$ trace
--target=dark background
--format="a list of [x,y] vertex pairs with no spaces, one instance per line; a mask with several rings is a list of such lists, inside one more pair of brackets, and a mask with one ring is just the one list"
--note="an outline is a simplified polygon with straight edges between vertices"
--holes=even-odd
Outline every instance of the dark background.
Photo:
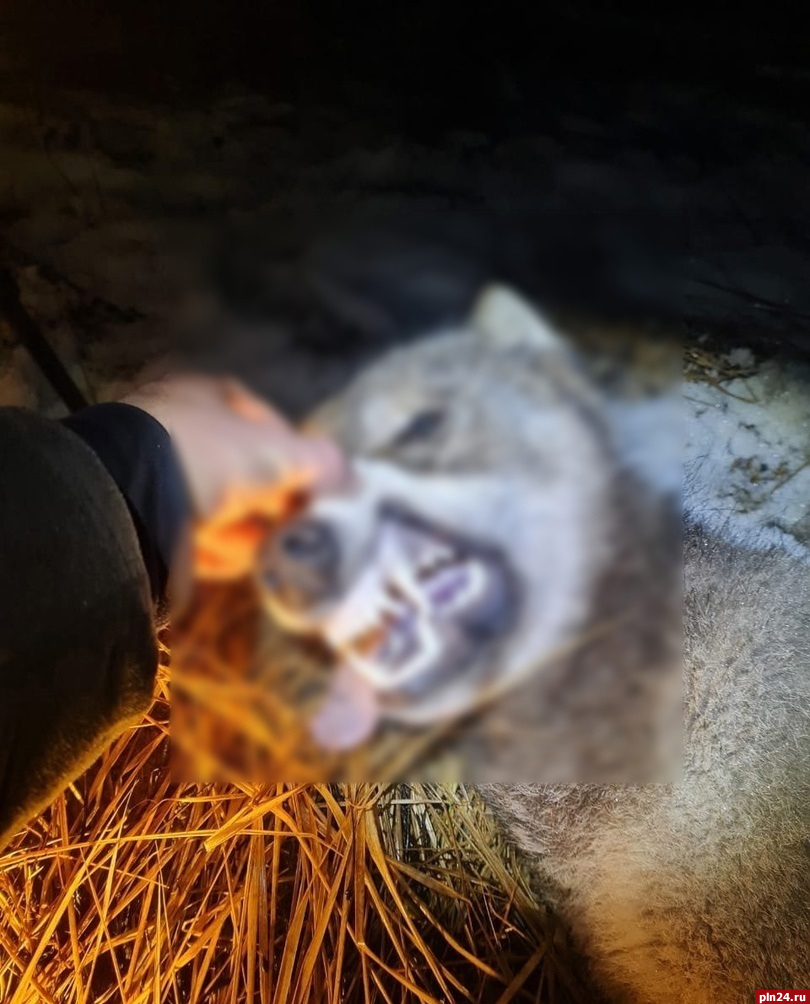
[[194,100],[233,80],[286,101],[335,102],[402,118],[402,127],[424,125],[426,119],[495,130],[539,125],[560,106],[616,111],[624,99],[639,100],[641,87],[654,108],[656,94],[669,85],[712,89],[716,96],[803,115],[810,86],[808,41],[800,4],[767,4],[641,5],[576,1],[564,3],[459,3],[423,0],[398,3],[310,0],[144,0],[128,3],[99,0],[6,0],[1,23],[9,48],[30,67],[26,81],[7,79],[6,86],[29,87],[42,83],[85,87],[152,99]]
[[[304,129],[309,109],[331,105],[368,126],[427,143],[441,144],[448,128],[473,130],[494,146],[507,137],[539,134],[557,144],[559,159],[586,158],[612,167],[636,155],[632,185],[648,189],[631,209],[613,205],[607,248],[591,249],[593,224],[603,213],[598,184],[590,195],[561,198],[559,214],[531,225],[548,230],[547,248],[538,247],[538,268],[564,299],[581,300],[585,286],[600,306],[611,292],[625,305],[641,290],[639,305],[667,319],[746,329],[755,338],[801,352],[810,347],[810,142],[805,118],[810,98],[809,39],[799,5],[713,3],[700,7],[589,3],[460,4],[421,0],[407,3],[192,1],[123,3],[94,0],[10,0],[1,16],[0,86],[11,98],[35,95],[40,102],[63,88],[84,88],[114,97],[197,107],[234,83],[291,104]],[[659,192],[662,165],[687,193],[686,205],[666,204]],[[613,244],[623,277],[608,274]],[[644,157],[652,164],[644,185]]]

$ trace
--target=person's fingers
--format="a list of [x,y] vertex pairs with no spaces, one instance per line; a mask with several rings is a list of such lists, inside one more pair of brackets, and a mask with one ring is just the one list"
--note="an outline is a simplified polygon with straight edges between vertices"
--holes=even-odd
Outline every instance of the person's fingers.
[[283,416],[271,406],[268,402],[254,394],[238,381],[229,378],[223,381],[222,388],[223,397],[230,409],[236,414],[248,421],[267,425],[280,431],[292,433],[292,428]]
[[209,551],[204,548],[197,548],[194,555],[194,576],[199,580],[225,582],[242,578],[247,575],[251,567],[248,561],[243,564],[235,564],[231,558],[224,557],[216,551]]
[[302,475],[289,477],[283,481],[266,481],[255,484],[230,485],[221,496],[219,502],[201,526],[201,533],[208,527],[216,534],[224,527],[250,517],[262,518],[268,525],[277,524],[292,515],[301,505],[303,498],[309,493],[313,478]]
[[214,532],[203,527],[195,534],[194,569],[198,577],[222,579],[237,578],[252,571],[255,564],[257,552],[267,539],[270,527],[267,521],[253,516],[224,527],[220,527]]
[[296,436],[296,439],[289,445],[290,453],[289,457],[294,468],[310,475],[313,487],[319,489],[339,487],[348,480],[348,465],[344,455],[336,443],[324,437],[304,436]]
[[229,407],[235,414],[249,422],[263,426],[262,430],[254,429],[252,435],[267,436],[264,454],[269,466],[268,474],[279,474],[283,477],[299,470],[305,478],[308,474],[315,485],[327,487],[335,487],[341,484],[346,476],[346,462],[337,444],[325,438],[299,434],[289,422],[267,402],[254,394],[237,381],[230,379],[223,382],[223,394]]
[[150,412],[169,430],[184,468],[197,515],[203,518],[203,527],[220,529],[256,514],[276,525],[295,512],[303,498],[316,491],[336,489],[348,482],[348,465],[338,446],[324,438],[300,434],[278,411],[235,379],[186,374],[153,383],[133,393],[128,400]]

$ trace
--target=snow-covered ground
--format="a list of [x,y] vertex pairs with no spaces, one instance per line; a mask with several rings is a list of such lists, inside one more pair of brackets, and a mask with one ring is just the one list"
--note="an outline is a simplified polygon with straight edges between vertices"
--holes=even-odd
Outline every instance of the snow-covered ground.
[[725,360],[746,373],[724,382],[687,382],[683,388],[686,407],[685,461],[695,505],[708,521],[749,539],[753,535],[806,553],[810,540],[810,365],[780,363],[773,359],[757,363],[748,349],[736,349]]
[[[717,530],[751,546],[779,545],[810,561],[810,363],[756,358],[748,348],[737,348],[717,356],[717,369],[707,368],[702,379],[692,372],[674,392],[636,401],[615,400],[610,405],[613,426],[625,462],[664,492],[682,494],[688,511]],[[722,375],[729,371],[740,374],[727,379]]]

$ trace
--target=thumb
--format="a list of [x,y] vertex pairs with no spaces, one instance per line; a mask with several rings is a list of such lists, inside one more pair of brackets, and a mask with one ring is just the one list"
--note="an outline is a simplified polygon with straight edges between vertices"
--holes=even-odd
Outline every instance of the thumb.
[[343,452],[335,442],[325,437],[302,435],[291,440],[286,451],[288,468],[305,474],[307,482],[318,488],[338,488],[349,480],[349,467]]

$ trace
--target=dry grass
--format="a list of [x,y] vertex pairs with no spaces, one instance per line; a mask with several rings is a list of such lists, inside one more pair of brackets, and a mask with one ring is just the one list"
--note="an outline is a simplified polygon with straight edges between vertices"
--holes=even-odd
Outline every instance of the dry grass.
[[0,857],[0,999],[6,1004],[209,1002],[298,1002],[571,1001],[587,998],[577,989],[576,964],[552,916],[535,905],[522,868],[475,797],[461,786],[179,784],[173,779],[168,756],[168,671],[160,673],[154,707],[141,726],[121,737],[97,764],[26,829]]
[[731,361],[728,354],[720,349],[709,346],[691,345],[684,349],[684,379],[688,382],[697,382],[707,384],[739,399],[755,403],[755,399],[749,390],[746,397],[741,398],[728,389],[727,384],[737,380],[746,380],[757,372],[756,362],[735,363]]

